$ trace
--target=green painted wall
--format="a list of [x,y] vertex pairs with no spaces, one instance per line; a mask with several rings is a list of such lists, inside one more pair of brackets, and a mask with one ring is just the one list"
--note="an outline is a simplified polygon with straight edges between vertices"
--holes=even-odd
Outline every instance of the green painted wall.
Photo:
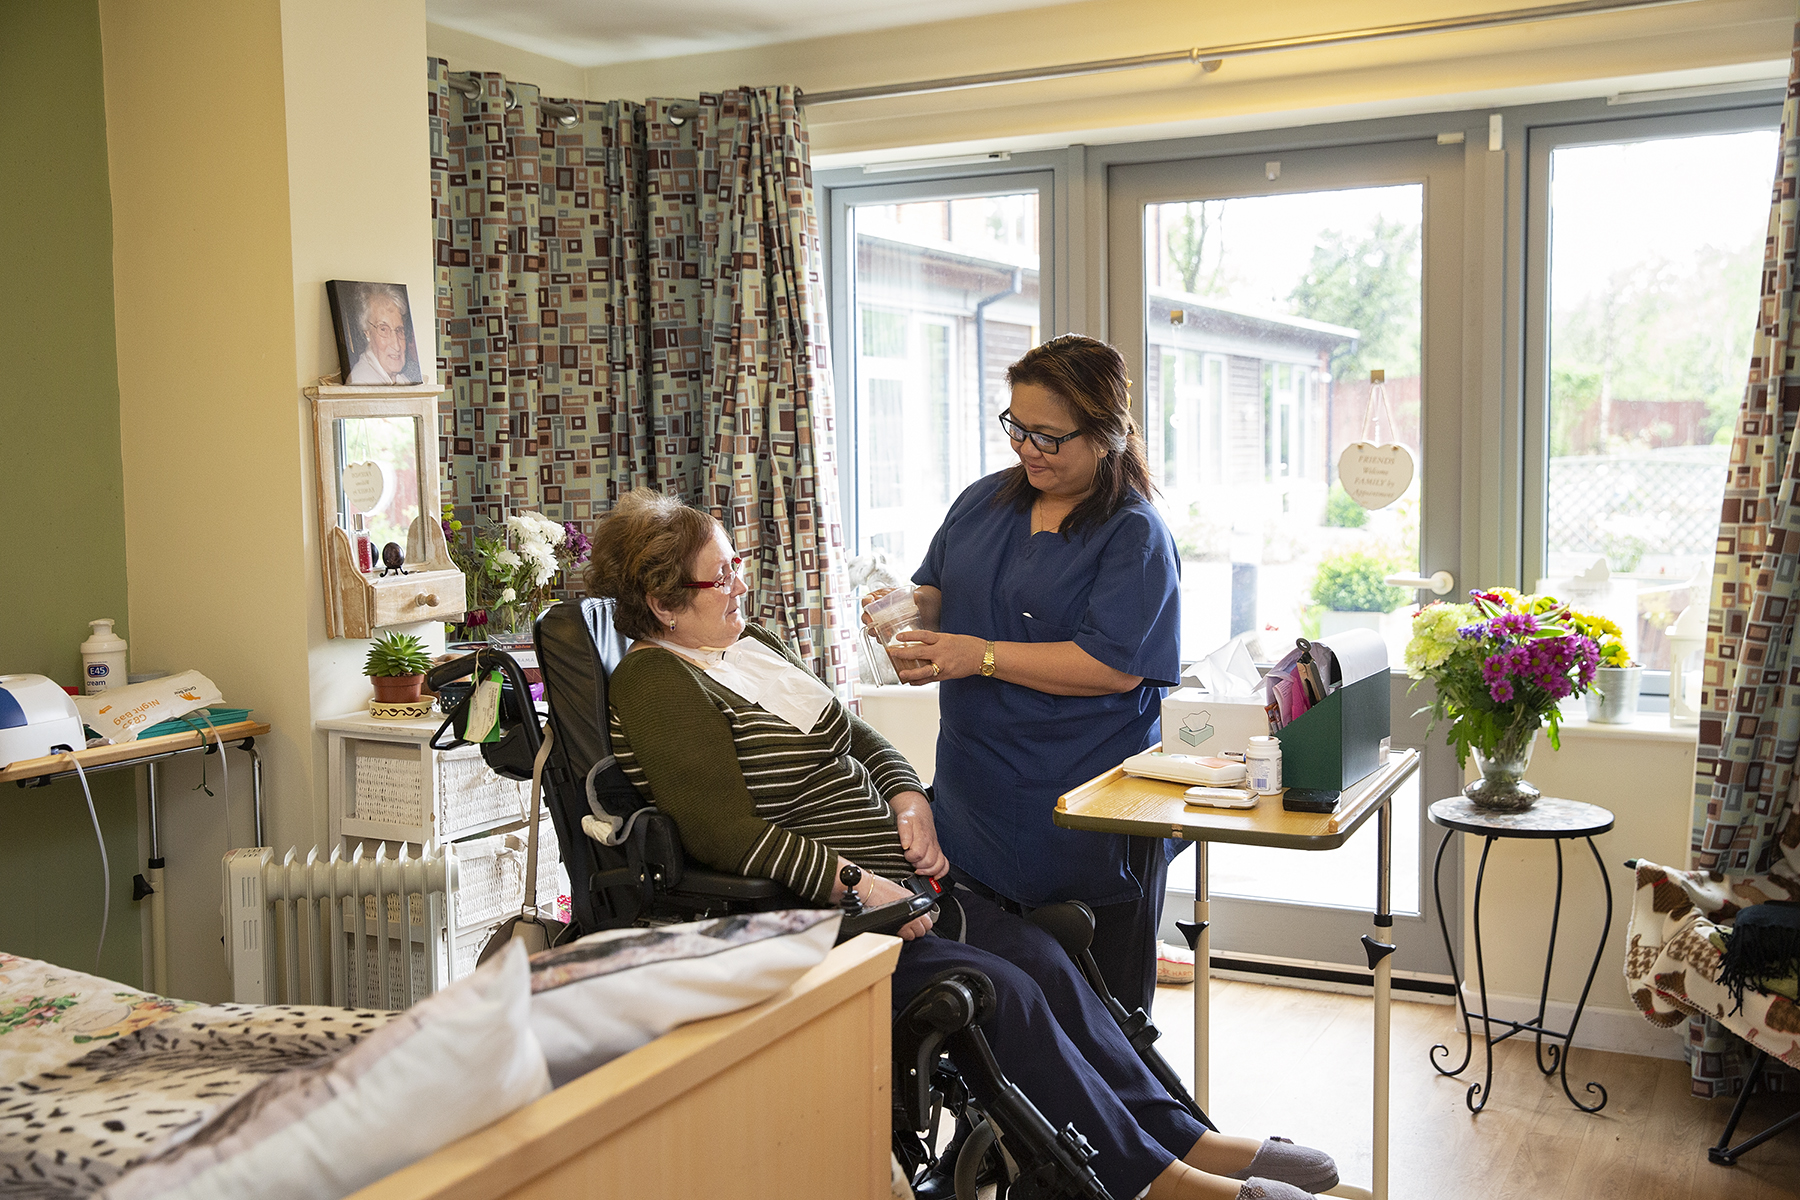
[[[113,252],[99,17],[96,0],[0,0],[0,263],[5,263],[0,305],[0,441],[5,463],[0,473],[0,673],[39,673],[65,684],[79,685],[79,647],[93,618],[111,616],[129,640],[118,388],[114,337]],[[101,922],[99,857],[82,790],[72,781],[39,789],[0,785],[0,948],[92,972]],[[140,918],[131,897],[131,877],[139,870],[134,772],[123,771],[90,777],[111,863],[111,921],[97,973],[133,984],[142,983]]]

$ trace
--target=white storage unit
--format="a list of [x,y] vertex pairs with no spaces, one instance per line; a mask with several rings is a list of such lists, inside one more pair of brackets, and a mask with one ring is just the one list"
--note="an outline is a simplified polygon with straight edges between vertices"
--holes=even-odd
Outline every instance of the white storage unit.
[[[360,841],[369,854],[379,840],[397,852],[399,842],[428,851],[447,844],[457,857],[447,919],[455,933],[452,978],[466,976],[492,928],[519,911],[523,900],[530,784],[502,778],[490,771],[475,745],[437,752],[428,744],[442,722],[441,714],[418,720],[378,720],[362,712],[318,722],[328,737],[328,813],[330,842],[348,854]],[[540,814],[537,906],[548,915],[558,914],[558,898],[568,892],[554,829],[547,816]]]

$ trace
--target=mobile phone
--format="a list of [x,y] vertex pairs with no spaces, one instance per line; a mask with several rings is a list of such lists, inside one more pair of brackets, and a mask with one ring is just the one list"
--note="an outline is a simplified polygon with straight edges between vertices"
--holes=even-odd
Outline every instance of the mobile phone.
[[1340,792],[1335,790],[1304,788],[1287,788],[1283,796],[1283,808],[1288,811],[1318,813],[1330,813],[1336,810],[1340,797]]

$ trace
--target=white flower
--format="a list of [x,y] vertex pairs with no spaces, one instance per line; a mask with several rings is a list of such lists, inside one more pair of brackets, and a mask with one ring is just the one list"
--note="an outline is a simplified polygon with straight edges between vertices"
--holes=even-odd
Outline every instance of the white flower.
[[508,587],[501,594],[499,600],[501,604],[510,604],[517,600],[517,594],[514,588]]
[[509,529],[516,536],[523,540],[541,541],[552,546],[560,544],[566,538],[566,532],[561,523],[554,521],[535,511],[524,511],[507,517]]
[[502,549],[493,556],[492,561],[495,565],[508,569],[515,568],[520,565],[522,561],[519,554],[509,549]]

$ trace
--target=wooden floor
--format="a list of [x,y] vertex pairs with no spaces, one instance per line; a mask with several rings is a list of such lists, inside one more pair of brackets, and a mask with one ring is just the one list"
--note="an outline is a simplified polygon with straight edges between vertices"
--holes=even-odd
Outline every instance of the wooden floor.
[[[1515,1039],[1497,1047],[1492,1098],[1481,1115],[1469,1114],[1464,1099],[1468,1078],[1482,1066],[1479,1042],[1471,1069],[1458,1080],[1437,1075],[1427,1057],[1433,1043],[1448,1043],[1460,1060],[1462,1044],[1456,1007],[1397,1001],[1393,1006],[1390,1195],[1394,1200],[1788,1200],[1800,1196],[1800,1126],[1753,1150],[1737,1167],[1714,1166],[1705,1157],[1729,1117],[1730,1103],[1692,1099],[1685,1063],[1576,1049],[1570,1063],[1570,1082],[1578,1097],[1590,1079],[1605,1086],[1610,1099],[1600,1114],[1584,1114],[1571,1107],[1558,1082],[1538,1073],[1530,1041]],[[1210,1116],[1228,1133],[1286,1136],[1334,1154],[1346,1183],[1367,1187],[1371,1179],[1372,1005],[1368,998],[1238,982],[1214,981]],[[1158,1046],[1185,1076],[1192,1070],[1192,988],[1160,988],[1154,1016],[1165,1036]],[[1755,1098],[1733,1139],[1740,1140],[1800,1106],[1797,1096]]]

